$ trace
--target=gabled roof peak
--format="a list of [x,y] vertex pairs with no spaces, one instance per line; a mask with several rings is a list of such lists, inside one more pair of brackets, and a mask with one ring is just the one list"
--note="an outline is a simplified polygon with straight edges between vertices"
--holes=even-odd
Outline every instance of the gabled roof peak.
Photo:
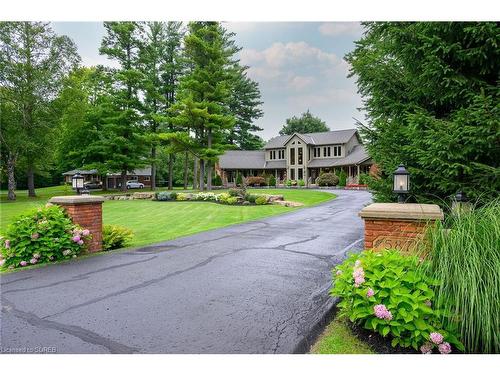
[[309,133],[304,134],[300,133],[295,133],[291,135],[278,136],[270,139],[264,147],[264,149],[275,148],[280,148],[284,147],[294,136],[296,136],[303,140],[307,144],[317,145],[336,144],[342,144],[346,143],[357,133],[357,129],[346,129],[344,130],[337,130],[325,132]]

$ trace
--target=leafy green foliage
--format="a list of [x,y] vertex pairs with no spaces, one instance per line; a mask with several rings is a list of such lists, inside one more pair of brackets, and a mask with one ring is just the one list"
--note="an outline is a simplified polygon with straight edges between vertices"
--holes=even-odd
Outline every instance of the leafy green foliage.
[[129,229],[122,226],[116,225],[103,225],[103,239],[102,237],[103,250],[110,250],[117,249],[125,247],[129,244],[133,237],[133,232]]
[[3,267],[14,268],[35,264],[62,260],[78,256],[86,247],[86,243],[91,237],[88,231],[74,224],[61,207],[54,205],[49,205],[17,217],[7,229],[5,236],[0,239],[0,249],[4,262]]
[[263,205],[267,204],[268,200],[267,201],[267,197],[263,196],[258,196],[255,200],[255,204],[259,205]]
[[428,241],[432,250],[429,255],[430,266],[426,271],[440,280],[440,284],[436,290],[436,307],[452,311],[452,317],[443,316],[443,323],[447,324],[450,320],[458,319],[459,331],[467,352],[484,353],[500,353],[500,315],[498,309],[500,305],[500,281],[499,277],[500,263],[500,200],[496,199],[483,207],[454,213],[448,216],[445,223],[437,222],[433,228],[428,232]]
[[[332,296],[342,298],[338,305],[343,313],[353,322],[361,324],[366,329],[378,332],[381,336],[392,336],[392,346],[413,347],[416,351],[422,345],[430,340],[430,333],[437,332],[444,336],[444,340],[463,350],[463,346],[456,337],[454,324],[442,325],[442,316],[449,316],[445,311],[433,307],[435,299],[435,289],[441,282],[429,276],[422,270],[427,264],[419,265],[419,260],[417,256],[404,256],[396,250],[385,250],[381,252],[365,251],[359,254],[351,254],[345,262],[334,269],[334,285],[331,291]],[[388,312],[385,317],[376,315],[376,311],[382,304]]]
[[361,173],[359,176],[359,184],[367,185],[370,179],[370,176],[366,173]]
[[271,175],[269,178],[269,180],[268,185],[271,186],[275,187],[277,183],[276,179],[274,175]]
[[342,187],[347,185],[347,175],[345,171],[343,170],[341,170],[338,177],[338,185]]
[[214,179],[213,184],[215,186],[221,186],[223,185],[222,181],[222,177],[221,179],[220,175],[216,174]]
[[500,116],[498,76],[500,69],[500,25],[494,22],[379,22],[365,24],[366,33],[356,44],[356,49],[345,57],[352,67],[351,75],[357,77],[358,88],[364,99],[364,107],[369,117],[369,123],[360,129],[370,154],[381,170],[381,178],[370,180],[377,201],[390,201],[396,198],[392,191],[392,173],[399,163],[404,163],[411,174],[411,191],[419,202],[430,201],[440,201],[462,189],[472,199],[495,197],[500,189],[500,149],[497,144],[500,137]]
[[177,198],[177,193],[175,192],[161,191],[163,192],[158,192],[156,195],[156,200],[161,201],[175,201]]
[[299,179],[297,182],[298,186],[303,187],[305,186],[305,181],[303,179]]
[[242,186],[243,182],[243,178],[241,174],[242,173],[238,173],[236,179],[236,185],[238,186]]
[[260,176],[250,176],[246,178],[246,184],[249,186],[265,186],[266,184],[266,180],[264,177]]
[[295,133],[299,133],[303,134],[307,133],[324,132],[331,130],[326,126],[326,123],[319,118],[312,115],[308,109],[307,112],[303,113],[300,117],[293,116],[292,118],[286,119],[286,123],[280,131],[279,134],[282,135],[291,135]]
[[316,184],[320,186],[335,186],[340,183],[339,182],[339,177],[337,176],[333,173],[323,173],[318,177],[316,179]]

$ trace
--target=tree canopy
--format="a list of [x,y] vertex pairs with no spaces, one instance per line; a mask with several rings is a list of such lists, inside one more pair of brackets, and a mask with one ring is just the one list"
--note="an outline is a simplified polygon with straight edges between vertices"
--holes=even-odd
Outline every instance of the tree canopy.
[[404,163],[411,173],[412,193],[418,201],[427,201],[447,199],[461,189],[472,199],[490,198],[497,195],[500,190],[500,173],[498,164],[500,160],[500,96],[499,83],[500,61],[500,29],[497,23],[424,22],[410,23],[385,23],[365,23],[366,33],[356,44],[355,50],[347,55],[346,59],[351,65],[351,74],[357,78],[358,88],[363,97],[364,108],[368,115],[368,124],[359,124],[370,154],[382,170],[381,179],[371,181],[378,200],[390,200],[394,198],[391,192],[392,172],[399,163]]
[[292,116],[294,117],[286,119],[286,123],[280,131],[279,134],[282,135],[291,135],[295,133],[303,133],[325,132],[331,130],[327,127],[326,123],[319,118],[312,115],[308,109],[305,113],[302,113],[300,117]]

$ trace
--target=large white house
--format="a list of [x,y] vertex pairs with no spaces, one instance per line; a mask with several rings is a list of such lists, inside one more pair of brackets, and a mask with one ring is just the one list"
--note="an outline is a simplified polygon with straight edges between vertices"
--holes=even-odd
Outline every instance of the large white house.
[[361,139],[356,129],[344,130],[304,134],[296,133],[292,135],[280,136],[273,138],[265,145],[263,150],[253,151],[228,151],[219,158],[218,171],[222,178],[224,185],[231,185],[235,183],[236,176],[239,172],[244,176],[261,176],[265,174],[274,174],[279,184],[287,180],[303,180],[308,185],[313,185],[321,172],[339,172],[344,169],[348,177],[348,183],[359,183],[359,174],[368,172],[373,163],[362,144]]

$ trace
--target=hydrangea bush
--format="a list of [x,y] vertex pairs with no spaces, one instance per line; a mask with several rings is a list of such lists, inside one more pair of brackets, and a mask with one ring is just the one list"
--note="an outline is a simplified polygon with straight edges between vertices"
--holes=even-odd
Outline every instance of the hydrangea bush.
[[335,268],[333,272],[334,285],[330,292],[332,296],[342,298],[338,305],[341,310],[341,314],[348,317],[351,321],[361,325],[366,329],[377,332],[383,336],[392,336],[392,346],[412,347],[416,350],[420,349],[422,353],[432,353],[434,349],[443,354],[451,353],[451,345],[462,351],[463,346],[455,335],[456,326],[443,327],[441,318],[445,312],[433,308],[434,289],[439,283],[421,271],[426,265],[416,256],[405,256],[395,250],[385,250],[380,252],[366,251],[359,254],[351,254],[345,262]]
[[241,189],[230,189],[226,194],[226,192],[218,194],[210,192],[186,193],[160,192],[156,194],[156,200],[161,201],[202,201],[215,202],[223,204],[232,205],[241,204],[246,201],[249,203],[262,205],[268,203],[268,199],[261,195],[247,194]]
[[0,240],[0,250],[2,257],[0,266],[11,269],[31,265],[62,260],[77,256],[86,248],[91,236],[89,231],[74,224],[62,208],[56,205],[48,205],[43,208],[39,208],[16,218],[8,228],[5,234]]

